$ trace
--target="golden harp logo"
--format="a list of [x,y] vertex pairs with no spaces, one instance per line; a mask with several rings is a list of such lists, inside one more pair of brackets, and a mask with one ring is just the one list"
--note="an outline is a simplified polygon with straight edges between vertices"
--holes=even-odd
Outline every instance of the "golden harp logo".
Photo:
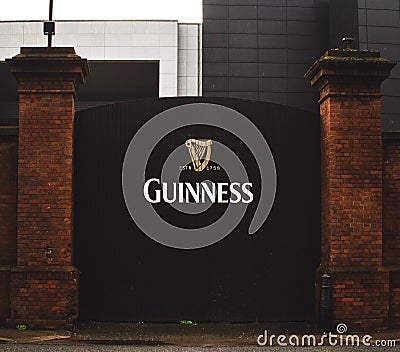
[[211,150],[212,140],[203,141],[194,139],[188,139],[185,143],[186,147],[188,148],[189,154],[191,158],[194,170],[194,171],[199,172],[203,171],[209,162],[211,155]]

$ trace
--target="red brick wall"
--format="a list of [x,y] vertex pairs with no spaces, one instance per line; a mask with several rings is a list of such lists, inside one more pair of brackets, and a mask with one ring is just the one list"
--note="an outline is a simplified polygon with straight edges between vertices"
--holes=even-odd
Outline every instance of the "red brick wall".
[[14,265],[16,262],[16,236],[17,198],[17,136],[4,136],[0,136],[0,181],[0,265]]
[[[327,97],[321,104],[322,154],[322,214],[323,260],[323,265],[334,266],[375,266],[382,265],[382,167],[380,115],[381,107],[378,86],[373,93],[379,95],[366,98],[352,95],[334,96]],[[365,88],[361,81],[358,86],[354,84],[351,89],[360,93]],[[348,87],[336,88],[345,91]]]
[[[380,115],[380,98],[376,96],[366,98],[351,95],[347,96],[332,96],[325,99],[321,105],[322,151],[322,221],[323,265],[332,268],[332,294],[333,324],[346,323],[352,331],[367,331],[371,329],[385,329],[388,325],[388,312],[389,272],[377,272],[375,268],[382,265],[382,153]],[[362,89],[362,85],[352,88],[357,91]],[[343,270],[336,271],[337,266]],[[373,268],[370,272],[367,267]]]
[[[73,82],[42,82],[38,83],[22,82],[19,90],[35,90],[31,93],[20,93],[19,98],[20,113],[19,118],[18,201],[18,265],[67,265],[71,264],[72,216],[72,134],[74,110],[74,97],[71,90]],[[45,91],[55,89],[68,92],[68,94],[49,93]],[[37,93],[39,89],[43,90],[41,94]]]
[[388,327],[388,315],[389,311],[388,302],[389,280],[389,272],[367,271],[353,271],[349,272],[339,272],[333,273],[332,277],[333,327],[342,322],[350,326],[351,331],[369,331],[373,330],[384,329]]
[[12,312],[10,321],[14,324],[25,324],[30,328],[71,328],[74,320],[78,318],[78,271],[73,268],[67,268],[59,269],[56,267],[53,269],[42,269],[32,270],[28,272],[24,270],[12,269],[11,274],[12,285],[11,292],[13,299],[11,309]]
[[32,328],[60,328],[71,327],[73,320],[77,319],[78,305],[78,290],[77,271],[66,270],[65,266],[70,266],[72,262],[72,138],[74,107],[73,82],[51,81],[40,82],[39,75],[36,81],[21,82],[19,86],[19,139],[18,178],[17,265],[26,267],[24,269],[11,271],[11,315],[8,321],[11,326],[22,322]]

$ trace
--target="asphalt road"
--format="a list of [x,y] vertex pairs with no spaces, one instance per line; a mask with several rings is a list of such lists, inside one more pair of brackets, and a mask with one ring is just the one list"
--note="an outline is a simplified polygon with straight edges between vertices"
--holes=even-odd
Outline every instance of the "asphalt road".
[[314,347],[306,348],[294,347],[290,348],[276,347],[203,347],[162,346],[158,347],[152,346],[124,346],[116,345],[112,346],[96,345],[77,345],[55,344],[12,344],[6,343],[0,345],[0,351],[3,352],[108,352],[108,351],[112,352],[116,351],[121,352],[192,352],[272,352],[294,352],[299,351],[303,352],[314,351],[332,352],[337,351],[351,352],[370,351],[400,351],[400,346],[392,348],[354,347]]

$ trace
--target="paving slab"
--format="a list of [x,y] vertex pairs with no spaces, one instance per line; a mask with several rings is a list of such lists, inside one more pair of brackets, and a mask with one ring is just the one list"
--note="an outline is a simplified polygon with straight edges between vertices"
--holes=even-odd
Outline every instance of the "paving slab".
[[21,331],[14,329],[0,328],[0,343],[6,343],[4,342],[15,343],[29,343],[49,341],[58,340],[67,340],[71,338],[72,334],[70,331],[64,330],[31,330],[29,329]]

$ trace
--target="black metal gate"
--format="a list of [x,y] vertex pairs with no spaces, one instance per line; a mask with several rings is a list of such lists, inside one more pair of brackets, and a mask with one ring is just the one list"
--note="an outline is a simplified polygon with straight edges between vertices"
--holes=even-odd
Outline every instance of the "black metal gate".
[[[320,183],[319,118],[313,113],[268,103],[226,98],[167,98],[131,101],[84,110],[77,113],[75,121],[75,203],[74,222],[75,264],[81,272],[80,289],[80,315],[82,320],[115,321],[178,321],[185,319],[196,321],[312,321],[314,317],[314,273],[320,261]],[[243,220],[229,236],[212,246],[195,250],[178,250],[161,245],[143,234],[132,220],[125,205],[121,187],[121,170],[125,153],[134,134],[151,117],[171,107],[196,102],[206,102],[227,106],[247,116],[260,130],[270,146],[276,165],[278,180],[274,206],[259,234],[250,237],[246,232],[251,215],[246,214]],[[245,148],[240,148],[241,157],[248,161],[247,168],[257,167]],[[234,136],[209,131],[213,139],[226,138],[235,143]],[[168,154],[168,143],[162,146]]]

